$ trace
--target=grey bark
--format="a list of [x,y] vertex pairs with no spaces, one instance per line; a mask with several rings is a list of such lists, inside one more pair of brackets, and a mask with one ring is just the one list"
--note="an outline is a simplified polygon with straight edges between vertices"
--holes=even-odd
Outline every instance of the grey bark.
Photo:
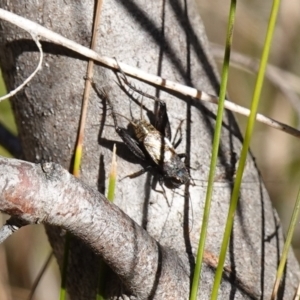
[[[180,96],[157,90],[135,80],[135,85],[152,94],[158,93],[161,98],[166,101],[173,131],[183,119],[183,139],[178,151],[187,153],[192,176],[197,185],[166,192],[170,207],[162,195],[151,188],[154,177],[148,173],[133,179],[126,178],[118,182],[115,204],[120,208],[108,204],[96,191],[105,192],[113,142],[117,141],[118,166],[119,178],[141,170],[139,162],[121,142],[112,126],[112,121],[106,106],[94,91],[91,96],[86,127],[80,181],[68,178],[79,189],[93,195],[92,200],[73,191],[73,201],[66,196],[66,207],[55,206],[61,201],[59,194],[65,186],[60,182],[66,175],[59,169],[53,184],[50,176],[47,184],[38,180],[40,192],[52,188],[52,199],[41,196],[40,201],[52,206],[43,218],[39,215],[35,217],[46,225],[46,230],[58,261],[61,267],[64,237],[61,233],[65,228],[73,232],[68,274],[68,290],[72,299],[95,299],[99,260],[98,254],[103,257],[113,271],[107,281],[107,295],[111,298],[126,297],[141,299],[187,299],[191,275],[194,267],[204,203],[216,108]],[[97,51],[162,77],[181,82],[213,94],[218,94],[218,80],[208,47],[204,29],[193,1],[128,1],[105,1],[103,6]],[[29,85],[12,100],[25,159],[31,162],[54,161],[70,171],[78,127],[87,61],[73,52],[44,41],[42,45],[45,53],[43,68]],[[267,299],[270,295],[283,242],[283,236],[277,215],[272,206],[255,165],[253,158],[249,155],[226,263],[226,269],[218,299]],[[210,294],[225,223],[237,156],[241,148],[241,137],[232,115],[227,112],[225,116],[209,226],[199,299],[208,299]],[[90,45],[94,4],[91,0],[81,1],[29,1],[25,4],[19,1],[0,1],[2,7],[21,15],[86,46]],[[38,59],[37,49],[27,33],[1,21],[0,58],[8,90],[18,85],[33,71]],[[106,87],[119,113],[130,116],[129,99],[118,87],[114,73],[96,65],[94,80],[99,88]],[[295,259],[291,253],[279,297],[291,298],[295,290],[299,271]],[[114,223],[115,231],[110,232],[111,240],[102,245],[103,232],[94,240],[95,228],[111,228]],[[81,198],[83,203],[92,205],[94,209],[89,217],[80,218]],[[74,230],[69,226],[68,216],[73,213],[77,223]],[[134,116],[139,116],[139,106],[131,104]],[[153,106],[151,100],[143,99],[143,103],[151,110]],[[68,213],[60,215],[62,222],[52,218],[66,209]],[[0,197],[2,203],[8,201],[2,189]],[[110,208],[108,215],[102,216],[103,206]],[[87,226],[89,218],[95,221],[94,226]],[[35,179],[31,173],[26,178]],[[113,257],[108,260],[107,251]],[[126,126],[124,119],[118,119]],[[129,237],[124,236],[129,229]],[[5,211],[3,203],[0,210]],[[136,241],[132,238],[136,232]]]

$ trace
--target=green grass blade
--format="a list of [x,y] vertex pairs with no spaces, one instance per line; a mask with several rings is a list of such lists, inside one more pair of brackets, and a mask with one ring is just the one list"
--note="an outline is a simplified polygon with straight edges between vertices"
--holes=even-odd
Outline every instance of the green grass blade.
[[214,136],[213,145],[212,156],[210,166],[210,170],[208,182],[208,186],[206,196],[205,206],[201,229],[201,233],[199,243],[195,269],[193,277],[191,292],[190,297],[191,300],[196,300],[199,287],[200,287],[200,280],[203,257],[204,256],[205,242],[207,234],[208,222],[209,218],[212,195],[214,178],[215,174],[215,170],[217,163],[220,140],[224,107],[224,102],[226,94],[226,89],[228,80],[228,76],[230,56],[230,52],[232,41],[236,7],[236,0],[232,0],[230,8],[227,32],[226,44],[225,48],[224,61],[222,71],[222,77],[219,98],[217,117]]
[[266,37],[259,70],[252,100],[251,108],[251,112],[248,120],[245,137],[240,158],[235,182],[232,195],[227,219],[224,236],[222,243],[218,265],[215,277],[211,299],[217,299],[219,287],[221,282],[224,264],[228,245],[233,225],[234,217],[238,201],[240,187],[243,173],[246,162],[248,151],[253,130],[255,122],[256,115],[260,97],[266,68],[276,21],[278,13],[279,8],[280,0],[274,0],[269,21]]
[[116,151],[116,146],[114,143],[113,150],[112,161],[111,166],[109,178],[108,192],[107,199],[112,202],[114,201],[115,190],[116,186],[117,172]]
[[97,290],[96,300],[105,300],[104,294],[106,281],[107,275],[109,271],[109,269],[105,262],[104,262],[102,258],[99,258],[99,269],[98,286],[98,292]]
[[68,232],[66,232],[64,248],[64,254],[63,261],[61,278],[60,295],[60,300],[65,300],[66,298],[66,287],[67,273],[69,253],[70,243],[71,238],[71,234]]
[[80,171],[80,167],[82,159],[82,142],[81,142],[77,144],[75,151],[73,167],[73,171],[72,172],[75,177],[79,177]]
[[[116,186],[117,174],[116,150],[116,145],[114,143],[113,151],[112,160],[109,177],[108,193],[107,198],[110,202],[114,201],[115,190]],[[96,299],[99,300],[103,300],[105,299],[103,295],[104,295],[105,284],[107,276],[109,269],[102,259],[100,257],[99,262],[99,269],[98,290]]]
[[283,274],[286,263],[288,253],[291,243],[295,228],[298,221],[300,209],[300,190],[299,188],[298,194],[295,205],[293,211],[291,220],[289,226],[287,235],[279,265],[277,271],[276,277],[276,281],[275,281],[272,293],[271,300],[276,299],[277,294],[280,282],[281,279]]

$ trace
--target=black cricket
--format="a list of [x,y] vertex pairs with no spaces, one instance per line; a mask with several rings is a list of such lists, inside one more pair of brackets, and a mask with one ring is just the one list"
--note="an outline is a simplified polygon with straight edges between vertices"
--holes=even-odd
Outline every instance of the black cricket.
[[143,161],[149,162],[151,168],[155,169],[159,175],[159,180],[160,184],[164,183],[165,186],[171,189],[180,187],[180,186],[189,182],[191,177],[185,164],[182,160],[186,155],[176,153],[175,148],[171,142],[171,131],[165,102],[155,97],[140,91],[130,84],[122,70],[118,69],[124,77],[122,79],[128,87],[141,95],[152,99],[157,102],[158,108],[155,117],[155,126],[143,119],[141,110],[141,118],[130,120],[124,116],[121,116],[128,120],[133,128],[134,136],[133,138],[126,129],[119,127],[116,115],[119,114],[115,112],[113,105],[106,91],[104,91],[103,95],[106,100],[108,105],[110,108],[116,131],[132,153],[137,157]]

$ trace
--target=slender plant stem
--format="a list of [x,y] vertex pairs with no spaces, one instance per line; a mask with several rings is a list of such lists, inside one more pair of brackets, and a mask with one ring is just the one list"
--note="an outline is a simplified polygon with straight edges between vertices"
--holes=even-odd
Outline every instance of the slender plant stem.
[[279,8],[280,0],[274,0],[269,21],[264,47],[262,54],[260,66],[258,74],[252,99],[251,110],[247,125],[246,132],[241,154],[237,171],[236,180],[233,189],[226,225],[219,258],[219,261],[215,277],[211,299],[217,299],[218,293],[223,271],[225,259],[229,241],[231,235],[235,213],[239,197],[239,193],[244,169],[248,153],[251,138],[255,122],[257,110],[263,84],[265,72],[269,55],[274,30]]
[[53,251],[50,252],[48,256],[42,267],[37,276],[32,286],[28,297],[27,300],[32,300],[35,292],[42,278],[49,266],[52,259],[54,255]]
[[214,136],[213,142],[213,146],[207,190],[206,195],[205,207],[204,212],[201,229],[201,233],[199,242],[198,249],[196,264],[193,279],[191,292],[190,299],[196,300],[199,287],[200,287],[200,281],[201,271],[205,247],[210,210],[212,197],[214,179],[218,156],[221,133],[223,116],[224,108],[224,104],[226,93],[226,89],[228,80],[228,76],[230,57],[230,51],[232,43],[233,37],[233,31],[235,18],[236,6],[236,0],[232,0],[231,3],[229,15],[227,33],[225,49],[223,66],[222,71],[222,76],[220,92],[219,96],[217,117]]
[[272,293],[271,300],[275,300],[276,298],[280,282],[281,279],[283,274],[286,263],[288,252],[290,248],[292,240],[293,235],[298,221],[300,209],[300,190],[299,188],[298,194],[294,208],[287,235],[279,265],[277,271],[276,277],[276,281],[275,281]]
[[[107,199],[111,202],[115,201],[114,200],[115,191],[116,185],[117,175],[117,171],[116,150],[116,146],[114,143],[112,159],[109,177],[109,181]],[[104,296],[106,280],[108,273],[110,270],[109,268],[103,260],[102,258],[99,258],[99,272],[98,285],[98,289],[97,293],[96,300],[105,300]]]
[[[82,153],[84,137],[84,131],[86,124],[86,118],[88,105],[91,86],[91,79],[93,75],[93,71],[94,61],[91,59],[89,59],[87,71],[87,78],[85,82],[85,87],[84,91],[79,130],[75,151],[75,156],[73,168],[72,172],[74,176],[79,177],[80,175],[80,167],[82,159]],[[67,259],[63,263],[64,266],[62,274],[61,293],[60,300],[66,300],[66,283],[68,258],[71,235],[67,233],[64,251],[64,259]],[[97,33],[99,25],[102,6],[103,0],[99,0],[95,3],[96,7],[93,25],[92,39],[91,44],[91,49],[95,51],[97,40]]]
[[69,253],[70,242],[71,236],[69,232],[66,232],[65,238],[64,251],[63,262],[61,276],[62,280],[61,278],[60,296],[60,300],[65,299],[66,299],[66,287],[67,273]]

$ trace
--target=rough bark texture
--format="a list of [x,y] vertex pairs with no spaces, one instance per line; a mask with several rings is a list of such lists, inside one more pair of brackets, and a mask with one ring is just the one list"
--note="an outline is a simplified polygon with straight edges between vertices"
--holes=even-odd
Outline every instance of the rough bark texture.
[[1,191],[0,204],[2,211],[21,218],[28,222],[50,224],[64,228],[78,237],[96,253],[100,255],[111,268],[129,288],[132,293],[142,299],[148,298],[155,293],[156,298],[171,298],[182,299],[188,294],[189,280],[188,272],[181,262],[176,253],[159,245],[147,232],[116,206],[107,201],[103,195],[76,179],[60,166],[52,163],[45,163],[41,165],[36,165],[31,163],[0,158],[0,187]]
[[[178,151],[188,153],[191,176],[195,179],[196,185],[174,191],[167,190],[169,206],[163,196],[152,189],[153,176],[149,173],[133,179],[126,178],[118,182],[115,204],[146,230],[158,243],[156,265],[145,260],[145,269],[138,271],[147,274],[152,268],[154,276],[146,277],[138,284],[124,280],[124,274],[120,274],[115,266],[110,265],[115,272],[107,282],[107,294],[112,298],[126,295],[131,298],[176,299],[188,299],[189,278],[195,263],[194,255],[197,248],[209,166],[213,129],[215,118],[215,108],[164,92],[159,92],[160,97],[166,101],[173,131],[183,119],[183,139]],[[104,1],[97,51],[152,73],[216,94],[218,89],[218,80],[209,54],[204,30],[193,1],[143,1],[120,1]],[[20,135],[24,157],[30,162],[53,161],[70,170],[78,127],[87,61],[82,57],[51,43],[43,42],[45,57],[43,68],[30,84],[12,100]],[[223,281],[219,295],[219,299],[267,299],[270,295],[283,242],[283,237],[278,218],[272,207],[253,160],[250,156],[246,169],[226,264],[228,272]],[[236,159],[241,147],[239,131],[232,116],[228,112],[225,118],[206,246],[206,256],[202,274],[201,287],[199,299],[209,299],[216,265],[215,258],[219,253],[232,185]],[[0,1],[2,7],[28,18],[85,46],[89,46],[91,38],[94,2],[87,0],[83,1],[21,1]],[[86,128],[80,179],[101,192],[105,190],[113,140],[120,141],[111,125],[112,121],[102,100],[93,92],[90,101]],[[29,35],[7,23],[1,22],[0,49],[0,63],[3,69],[9,90],[18,85],[33,71],[38,59],[37,50]],[[98,259],[93,246],[74,237],[71,242],[71,250],[68,282],[71,299],[94,299],[97,285]],[[129,116],[129,99],[120,89],[112,72],[96,65],[94,80],[99,87],[107,87],[119,113]],[[140,164],[123,144],[117,141],[118,169],[120,177],[133,173],[141,169]],[[295,291],[299,270],[292,254],[288,262],[285,278],[280,292],[282,298],[290,299]],[[60,228],[45,219],[48,237],[61,267],[64,241]],[[161,270],[186,270],[187,278],[182,277],[177,287],[167,281],[161,280],[155,270],[159,269],[162,262]],[[122,260],[131,262],[132,268],[126,271],[135,275],[135,258],[135,250],[132,243]],[[137,86],[154,95],[155,89],[136,81]],[[133,115],[139,116],[139,106],[132,104]],[[119,231],[124,225],[125,214],[117,224]],[[153,106],[151,100],[144,99],[144,103],[150,110]],[[83,238],[78,225],[78,232],[72,232],[75,236]],[[120,122],[125,126],[124,119],[120,118]],[[146,235],[142,239],[152,239]],[[126,245],[119,243],[120,249]]]

